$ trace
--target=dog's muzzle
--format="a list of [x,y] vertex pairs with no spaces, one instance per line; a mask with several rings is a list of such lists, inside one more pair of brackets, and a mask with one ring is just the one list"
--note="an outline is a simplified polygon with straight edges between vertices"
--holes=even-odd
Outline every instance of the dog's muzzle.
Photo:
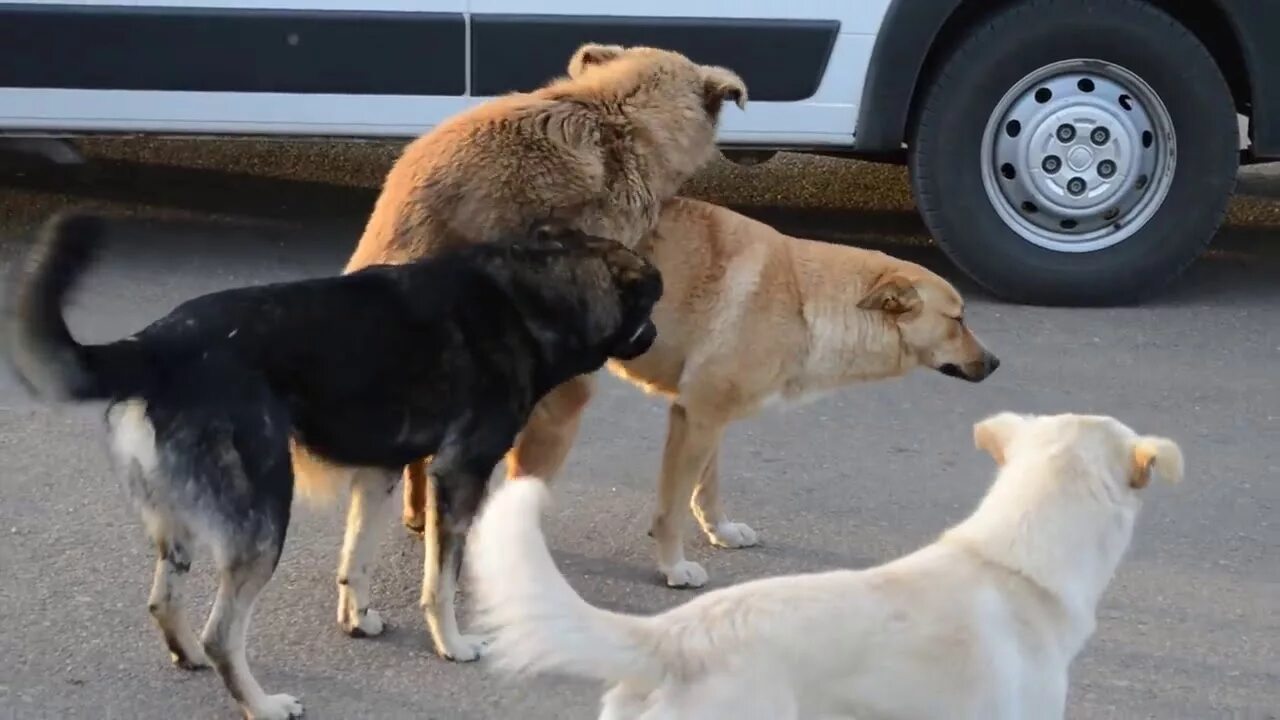
[[947,363],[935,368],[942,374],[972,382],[981,382],[993,373],[1000,365],[1000,360],[993,354],[985,352],[979,361],[962,364]]
[[641,355],[648,351],[656,339],[657,335],[657,330],[652,320],[647,320],[638,327],[625,339],[618,343],[610,354],[614,358],[625,360],[632,359]]

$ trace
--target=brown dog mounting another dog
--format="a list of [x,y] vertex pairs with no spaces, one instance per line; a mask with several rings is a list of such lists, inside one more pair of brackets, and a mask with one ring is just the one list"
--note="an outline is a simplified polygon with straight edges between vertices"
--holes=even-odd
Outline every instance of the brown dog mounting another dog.
[[[532,92],[506,95],[457,114],[407,146],[390,171],[360,241],[345,269],[348,273],[373,264],[400,264],[436,254],[449,247],[485,241],[541,223],[614,239],[631,248],[653,228],[662,203],[715,155],[718,118],[726,101],[744,108],[748,94],[741,78],[725,68],[700,65],[675,52],[653,48],[587,44],[578,49],[568,63],[568,75]],[[509,475],[533,475],[550,480],[562,464],[575,436],[579,416],[594,390],[590,375],[582,375],[564,383],[538,403],[507,457]],[[440,585],[440,567],[428,567],[421,598],[438,655],[459,658],[442,628],[456,627],[452,594]],[[406,469],[407,525],[425,533],[428,566],[434,562],[433,538],[439,533],[426,509],[428,490],[433,487],[425,458]]]

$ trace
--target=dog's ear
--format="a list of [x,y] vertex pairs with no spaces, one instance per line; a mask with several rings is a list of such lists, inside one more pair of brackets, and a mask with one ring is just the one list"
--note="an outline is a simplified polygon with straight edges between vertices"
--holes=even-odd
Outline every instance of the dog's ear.
[[1141,490],[1149,484],[1153,472],[1159,473],[1165,480],[1171,483],[1181,482],[1185,471],[1183,454],[1178,444],[1168,438],[1157,436],[1143,436],[1135,443],[1131,451],[1132,465],[1129,483],[1132,488]]
[[1005,462],[1005,449],[1014,434],[1026,421],[1025,417],[1014,412],[1004,411],[988,417],[973,426],[973,435],[975,447],[986,452],[991,456],[998,466],[1002,466]]
[[917,290],[911,279],[896,273],[889,273],[879,279],[858,303],[857,307],[864,310],[881,311],[892,314],[902,314],[917,308],[921,301]]
[[746,108],[748,96],[747,88],[742,78],[729,69],[717,66],[703,66],[702,73],[704,84],[704,92],[709,109],[717,114],[723,101],[733,101],[741,110]]
[[578,48],[569,61],[568,73],[571,78],[577,78],[589,67],[601,65],[611,61],[625,53],[625,48],[618,45],[606,45],[591,43],[587,43]]

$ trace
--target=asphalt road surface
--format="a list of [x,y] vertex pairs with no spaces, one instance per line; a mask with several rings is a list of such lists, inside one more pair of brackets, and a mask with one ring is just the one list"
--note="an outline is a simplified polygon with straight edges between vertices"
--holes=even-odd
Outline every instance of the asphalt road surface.
[[[1018,307],[986,299],[927,243],[900,170],[838,161],[782,157],[755,169],[717,165],[693,183],[692,194],[740,206],[789,230],[831,240],[872,244],[937,268],[969,295],[971,326],[1004,360],[1001,369],[983,385],[971,385],[928,372],[847,390],[792,410],[772,412],[731,428],[722,460],[729,512],[762,533],[761,547],[725,552],[696,539],[691,554],[711,572],[710,589],[764,575],[876,564],[916,548],[970,511],[992,477],[992,462],[971,447],[971,423],[998,410],[1113,412],[1143,432],[1169,434],[1183,444],[1190,470],[1182,487],[1152,486],[1131,550],[1100,608],[1097,632],[1073,669],[1068,717],[1076,719],[1280,718],[1280,229],[1280,205],[1268,199],[1240,197],[1214,250],[1165,295],[1139,308],[1083,310]],[[6,371],[0,382],[0,718],[233,718],[229,697],[213,674],[174,670],[145,609],[153,561],[140,525],[106,466],[97,407],[51,410],[32,404]],[[92,143],[93,172],[74,175],[10,157],[0,167],[0,264],[8,268],[27,245],[33,225],[58,206],[86,202],[131,214],[72,311],[73,329],[84,338],[104,341],[136,330],[183,299],[218,288],[336,272],[350,252],[394,147],[114,141]],[[395,523],[388,526],[375,576],[375,603],[391,626],[382,638],[353,641],[335,626],[335,571],[343,509],[299,504],[280,570],[258,603],[249,660],[267,691],[299,694],[310,718],[556,719],[594,718],[600,687],[571,680],[507,681],[480,664],[454,665],[432,656],[417,602],[423,547]],[[695,595],[660,586],[646,535],[665,426],[664,406],[609,377],[557,486],[557,512],[547,525],[552,548],[571,582],[594,604],[631,612],[659,611]],[[206,555],[199,555],[191,586],[193,617],[204,616],[213,584]],[[1254,176],[1246,189],[1267,193],[1278,183]]]

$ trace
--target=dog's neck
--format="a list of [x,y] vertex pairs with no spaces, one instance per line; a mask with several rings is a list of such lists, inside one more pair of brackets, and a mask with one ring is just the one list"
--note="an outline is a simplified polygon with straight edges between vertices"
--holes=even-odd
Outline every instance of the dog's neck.
[[801,311],[809,331],[809,343],[803,364],[800,382],[804,392],[824,391],[852,384],[901,376],[915,366],[903,351],[900,336],[895,326],[872,313],[857,308],[842,297],[832,297],[823,293],[802,294]]
[[646,184],[655,199],[661,201],[675,196],[684,184],[716,155],[715,140],[718,122],[712,123],[702,133],[685,130],[674,132],[654,117],[660,118],[672,111],[662,103],[662,98],[652,98],[642,91],[630,97],[630,107],[623,111],[626,121],[634,130],[629,139],[644,151],[635,153],[634,158],[643,166],[637,169],[646,177]]
[[[500,321],[508,325],[509,332],[502,334],[507,344],[502,352],[523,354],[528,361],[518,366],[526,374],[521,379],[535,399],[573,377],[598,370],[606,359],[603,353],[592,347],[589,339],[593,330],[585,326],[588,320],[571,311],[554,314],[536,310],[524,299],[540,290],[528,286],[505,262],[487,265],[476,278],[484,278],[486,282],[468,282],[469,291],[506,299],[504,305],[476,302],[474,306],[492,308],[489,314],[471,324],[489,337],[494,337],[493,324]],[[465,309],[468,305],[465,299],[458,304]],[[459,279],[456,272],[451,279]]]
[[808,329],[808,347],[804,348],[801,362],[783,394],[795,398],[840,388],[855,383],[898,377],[912,370],[917,364],[903,348],[901,334],[891,320],[882,314],[857,308],[856,300],[866,289],[856,283],[857,257],[846,248],[786,236],[784,257],[792,280],[798,310]]
[[[1048,458],[1038,457],[1006,464],[973,515],[944,533],[941,541],[957,545],[1013,572],[1057,599],[1070,621],[1069,637],[1063,638],[1065,651],[1074,657],[1094,630],[1097,605],[1115,573],[1131,541],[1137,510],[1136,501],[1110,495],[1107,489],[1073,477],[1071,464],[1051,462]],[[1056,474],[1031,481],[1019,476],[1029,473]]]

